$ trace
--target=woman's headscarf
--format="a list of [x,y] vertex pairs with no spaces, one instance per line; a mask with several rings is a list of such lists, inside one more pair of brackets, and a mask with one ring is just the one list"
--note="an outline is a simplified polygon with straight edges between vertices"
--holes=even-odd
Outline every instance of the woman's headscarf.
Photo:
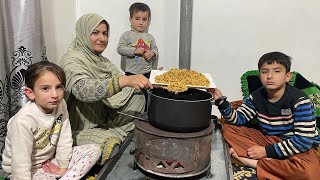
[[101,16],[97,14],[91,13],[90,14],[86,14],[79,18],[76,24],[76,37],[73,43],[75,49],[76,48],[82,48],[90,50],[91,52],[95,52],[94,51],[91,46],[90,40],[90,36],[91,34],[98,25],[103,21],[106,22],[108,35],[109,37],[110,27],[107,21]]
[[[92,13],[83,15],[79,18],[76,24],[76,36],[69,48],[67,52],[62,58],[59,64],[65,71],[67,80],[66,84],[66,92],[65,97],[68,98],[75,83],[81,79],[109,79],[120,76],[122,75],[112,62],[100,54],[95,53],[91,46],[90,40],[90,36],[93,30],[103,21],[107,24],[108,35],[110,30],[109,25],[105,19],[101,16],[97,14]],[[124,88],[118,96],[124,93],[123,90],[132,89],[130,88]],[[127,97],[127,94],[125,97],[121,96],[124,101]],[[130,90],[130,96],[134,90]]]

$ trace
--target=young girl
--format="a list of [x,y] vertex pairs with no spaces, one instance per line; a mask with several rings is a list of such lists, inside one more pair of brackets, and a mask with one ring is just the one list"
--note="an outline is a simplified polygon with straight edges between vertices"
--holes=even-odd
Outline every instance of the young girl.
[[72,147],[73,142],[70,123],[66,103],[63,99],[64,95],[64,87],[66,83],[66,78],[63,69],[57,65],[48,61],[42,61],[29,66],[25,74],[25,80],[26,86],[24,91],[29,100],[18,113],[9,120],[7,127],[7,135],[5,141],[5,147],[2,156],[2,168],[7,172],[11,174],[10,178],[19,180],[44,179],[55,179],[61,177],[60,179],[79,179],[87,173],[98,160],[101,155],[99,145],[91,144],[80,146]]

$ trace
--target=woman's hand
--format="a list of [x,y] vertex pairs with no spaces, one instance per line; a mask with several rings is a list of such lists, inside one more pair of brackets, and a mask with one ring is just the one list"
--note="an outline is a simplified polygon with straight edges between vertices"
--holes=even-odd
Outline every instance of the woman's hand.
[[120,88],[128,87],[132,87],[136,89],[144,89],[144,88],[148,89],[152,89],[153,87],[150,81],[145,76],[141,75],[133,75],[129,76],[123,76],[119,77],[119,84]]
[[212,95],[214,100],[215,100],[222,96],[222,95],[221,91],[217,88],[209,88],[207,91]]
[[59,175],[63,175],[67,170],[67,168],[60,168],[56,165],[50,161],[47,161],[43,163],[42,166],[43,170],[48,173]]

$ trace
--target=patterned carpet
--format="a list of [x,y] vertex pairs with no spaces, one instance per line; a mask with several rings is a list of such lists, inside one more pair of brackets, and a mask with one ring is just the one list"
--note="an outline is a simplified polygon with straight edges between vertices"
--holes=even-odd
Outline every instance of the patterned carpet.
[[241,165],[236,163],[232,163],[233,172],[234,180],[256,180],[257,178],[256,173],[256,169]]
[[[231,160],[232,164],[234,180],[257,180],[256,169],[248,167],[243,165],[238,161],[232,158]],[[319,160],[320,163],[320,147],[317,148]]]

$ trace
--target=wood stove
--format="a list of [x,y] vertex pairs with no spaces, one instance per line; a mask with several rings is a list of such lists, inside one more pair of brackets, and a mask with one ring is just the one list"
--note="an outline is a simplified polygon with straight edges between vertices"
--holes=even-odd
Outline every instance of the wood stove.
[[134,154],[134,163],[143,170],[149,173],[163,177],[176,178],[183,178],[196,176],[206,172],[210,167],[211,156],[210,158],[212,138],[212,134],[214,127],[214,123],[211,123],[208,128],[200,131],[188,133],[183,133],[171,132],[156,128],[148,122],[139,120],[135,120],[135,138],[136,138]]

